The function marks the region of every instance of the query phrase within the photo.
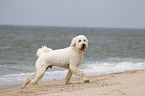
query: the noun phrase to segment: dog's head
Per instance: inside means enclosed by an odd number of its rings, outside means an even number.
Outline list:
[[[85,37],[87,36],[81,35],[74,37],[71,42],[70,46],[73,47],[75,47],[82,52],[83,52],[87,49],[88,45],[88,39]]]

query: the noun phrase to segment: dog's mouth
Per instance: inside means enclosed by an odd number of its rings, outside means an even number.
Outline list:
[[[83,53],[86,49],[86,47],[82,47],[81,50]]]

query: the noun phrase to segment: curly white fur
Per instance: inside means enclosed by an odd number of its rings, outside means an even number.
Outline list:
[[[52,66],[57,66],[62,67],[68,69],[69,69],[68,73],[66,77],[66,84],[69,84],[70,78],[72,77],[72,73],[73,74],[80,76],[83,80],[85,82],[89,82],[89,80],[86,76],[84,72],[79,70],[77,67],[81,64],[83,58],[83,54],[87,48],[88,46],[88,39],[83,35],[79,35],[72,39],[70,46],[66,48],[62,49],[54,50],[51,49],[46,47],[47,46],[42,46],[42,48],[39,48],[37,52],[38,59],[37,60],[35,66],[36,64],[36,69],[33,75],[27,78],[22,85],[22,88],[26,87],[27,84],[31,81],[31,82],[33,85],[37,85],[37,82],[41,79],[48,68],[52,68]]]
[[[48,48],[44,45],[45,46],[41,46],[43,47],[38,49],[36,55],[37,53],[38,58],[42,55],[43,55],[49,52],[54,51],[50,48]]]

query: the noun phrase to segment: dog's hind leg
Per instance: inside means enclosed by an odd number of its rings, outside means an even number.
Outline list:
[[[71,70],[69,70],[66,77],[66,83],[65,81],[66,85],[70,84],[70,81],[69,83],[71,76],[72,78],[73,72],[72,74]]]
[[[33,85],[37,85],[37,83],[40,79],[41,81],[41,79],[44,75],[46,70],[47,70],[47,67],[43,65],[44,66],[42,66],[38,69],[37,69],[35,77],[31,80],[31,84]]]
[[[29,77],[26,79],[25,79],[23,84],[22,85],[22,89],[25,88],[28,83],[35,77],[35,73]]]

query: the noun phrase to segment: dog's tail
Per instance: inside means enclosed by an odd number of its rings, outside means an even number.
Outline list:
[[[47,48],[44,44],[44,46],[41,46],[43,47],[38,49],[36,55],[37,53],[38,58],[39,57],[42,55],[50,52],[53,51],[51,48]]]

